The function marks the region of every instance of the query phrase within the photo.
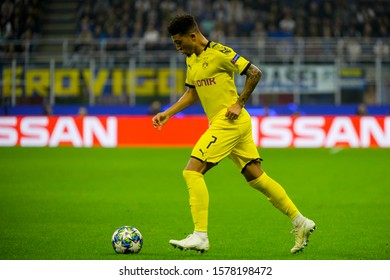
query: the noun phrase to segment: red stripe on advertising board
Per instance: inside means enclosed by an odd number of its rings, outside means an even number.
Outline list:
[[[208,122],[206,117],[200,116],[191,116],[182,118],[178,117],[173,117],[159,130],[155,129],[152,124],[152,118],[141,116],[139,117],[117,117],[118,123],[118,146],[176,146],[174,147],[183,146],[190,147],[194,145],[201,135],[205,132],[208,127]]]
[[[9,116],[0,118],[0,146],[64,146],[87,147],[97,146],[110,147],[192,147],[208,127],[208,122],[205,116],[198,116],[174,117],[159,131],[152,126],[151,116],[127,117],[123,116],[119,117],[109,116],[104,117],[96,116],[79,117],[75,116],[28,116],[22,117]],[[363,117],[349,116],[326,117],[322,116],[304,116],[298,117],[283,116],[279,117],[252,117],[254,141],[261,147],[324,147],[328,148],[335,147],[390,147],[390,117],[378,116],[367,116]]]

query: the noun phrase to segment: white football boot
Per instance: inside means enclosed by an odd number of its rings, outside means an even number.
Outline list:
[[[187,238],[180,240],[170,240],[169,242],[173,247],[178,248],[181,250],[195,250],[201,253],[207,252],[209,249],[209,241],[207,236],[201,236],[195,233],[188,235]]]
[[[295,244],[291,251],[294,254],[300,251],[302,251],[309,241],[309,237],[312,232],[316,229],[316,224],[311,220],[307,218],[302,216],[296,223],[294,226],[294,228],[291,233],[295,234]]]

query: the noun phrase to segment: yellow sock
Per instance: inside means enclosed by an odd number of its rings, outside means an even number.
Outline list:
[[[191,211],[192,216],[195,228],[194,230],[198,232],[207,232],[208,222],[209,195],[203,174],[195,171],[187,170],[183,170],[183,176],[187,185],[189,193],[189,200]]]
[[[268,176],[264,171],[261,176],[249,182],[249,185],[263,193],[272,204],[278,209],[286,215],[292,220],[296,218],[300,213],[295,205],[288,196],[286,192],[282,186],[274,180]]]

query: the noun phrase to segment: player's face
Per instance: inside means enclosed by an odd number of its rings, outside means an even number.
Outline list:
[[[182,36],[177,34],[171,37],[175,45],[176,49],[177,50],[186,55],[186,56],[190,56],[194,53],[195,49],[195,44],[194,35],[192,34],[186,35],[182,35]]]

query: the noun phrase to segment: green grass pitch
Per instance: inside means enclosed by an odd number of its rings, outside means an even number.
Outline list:
[[[311,237],[309,245],[302,253],[291,255],[290,250],[294,243],[291,223],[287,217],[277,211],[262,194],[249,187],[232,162],[226,159],[205,176],[210,195],[209,232],[211,250],[204,254],[174,249],[169,245],[168,240],[185,238],[193,229],[188,203],[188,194],[181,173],[188,159],[190,148],[117,148],[113,149],[93,148],[0,148],[0,259],[9,260],[225,260],[390,260],[390,149],[260,149],[264,168],[270,176],[280,182],[301,211],[317,223],[317,229]],[[143,233],[144,246],[138,255],[117,255],[111,246],[111,234],[122,225],[133,225]]]

